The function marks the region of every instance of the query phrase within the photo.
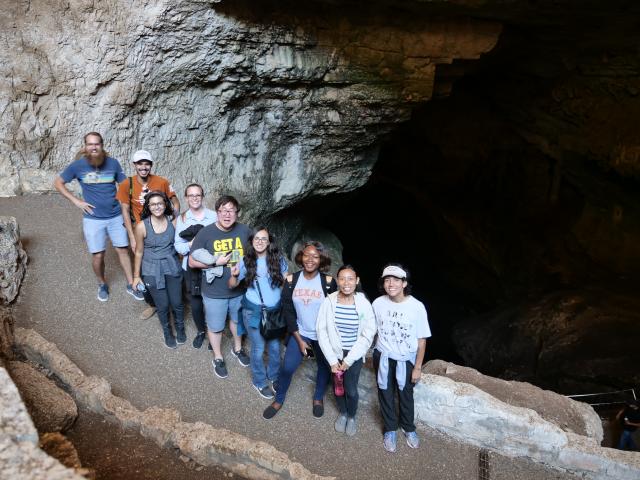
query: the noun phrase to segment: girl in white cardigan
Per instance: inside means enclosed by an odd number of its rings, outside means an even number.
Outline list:
[[[355,417],[358,404],[358,382],[364,358],[373,341],[376,331],[375,317],[370,303],[364,294],[356,291],[358,279],[355,269],[350,264],[338,268],[337,279],[338,291],[327,296],[320,308],[317,321],[317,332],[319,345],[329,364],[333,373],[343,372],[344,395],[336,397],[337,405],[340,413],[335,423],[335,430],[350,436],[355,435],[357,428]]]

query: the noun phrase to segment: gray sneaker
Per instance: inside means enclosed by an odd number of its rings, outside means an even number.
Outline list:
[[[397,435],[396,431],[389,431],[384,434],[383,441],[383,445],[385,450],[392,453],[396,451],[397,445]]]
[[[108,301],[109,297],[109,290],[107,284],[99,284],[98,293],[97,292],[97,297],[99,301],[104,302]]]
[[[344,433],[345,431],[346,426],[347,422],[347,418],[346,414],[340,414],[336,420],[334,426],[335,430],[340,433]]]
[[[137,290],[134,290],[131,284],[128,284],[126,288],[127,293],[131,295],[136,300],[140,301],[144,300],[144,296],[143,293]]]
[[[351,436],[355,435],[357,431],[357,426],[356,421],[354,417],[351,417],[347,419],[345,430],[346,435]]]
[[[245,353],[243,348],[241,346],[240,350],[236,351],[232,348],[231,351],[234,357],[235,356],[238,360],[242,367],[248,367],[250,364],[250,359]]]
[[[269,386],[265,386],[261,388],[255,385],[252,386],[257,390],[261,397],[265,398],[266,399],[272,399],[275,397],[274,396],[273,392]]]
[[[415,449],[419,448],[420,444],[420,441],[416,431],[412,431],[414,432],[405,432],[403,429],[403,432],[405,436],[406,442],[409,447]]]
[[[223,379],[228,377],[228,372],[225,363],[223,359],[212,359],[212,363],[214,371],[214,374],[218,377]]]

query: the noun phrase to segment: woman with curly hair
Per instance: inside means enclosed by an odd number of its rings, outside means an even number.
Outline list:
[[[336,290],[336,281],[330,276],[325,274],[331,265],[331,260],[324,246],[319,241],[306,241],[295,256],[295,262],[302,270],[286,277],[282,295],[283,315],[286,319],[289,336],[283,362],[275,388],[276,393],[274,402],[263,412],[264,419],[270,419],[277,414],[283,404],[293,376],[303,359],[315,356],[317,367],[316,385],[312,405],[313,417],[320,418],[324,412],[323,398],[331,376],[331,370],[318,344],[316,330],[318,311],[326,295]]]
[[[235,288],[242,280],[247,290],[242,299],[242,319],[251,343],[250,360],[253,386],[263,398],[270,399],[275,397],[269,384],[277,379],[280,365],[280,338],[267,340],[261,334],[259,328],[261,320],[261,309],[263,304],[268,310],[279,307],[282,287],[288,267],[286,261],[275,242],[274,237],[265,226],[260,226],[253,229],[248,239],[249,246],[244,256],[237,265],[233,266],[228,284],[230,288]],[[265,345],[268,353],[268,362],[266,368],[263,358]]]
[[[166,346],[173,349],[186,342],[182,296],[182,272],[181,265],[174,247],[175,225],[176,219],[172,216],[173,209],[172,205],[165,192],[151,191],[144,196],[145,201],[141,216],[142,221],[136,224],[134,232],[136,243],[134,266],[133,288],[137,289],[139,285],[144,284],[154,300],[162,327]],[[169,308],[173,309],[176,337],[173,333],[169,321]]]

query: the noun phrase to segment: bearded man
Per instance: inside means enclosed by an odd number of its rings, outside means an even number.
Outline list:
[[[97,299],[105,303],[109,297],[109,288],[105,278],[105,266],[104,261],[107,235],[114,247],[127,281],[126,291],[137,300],[143,300],[142,294],[132,288],[132,271],[131,262],[128,252],[128,235],[123,223],[120,205],[116,198],[117,187],[126,177],[118,160],[110,157],[103,147],[103,138],[98,132],[90,132],[84,136],[84,146],[77,155],[75,160],[56,176],[54,183],[55,189],[83,212],[83,232],[88,249],[92,257],[92,267],[98,281]],[[79,181],[82,192],[82,199],[76,197],[64,186],[75,179]]]

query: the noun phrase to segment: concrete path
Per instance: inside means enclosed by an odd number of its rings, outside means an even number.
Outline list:
[[[174,351],[165,348],[157,316],[145,321],[137,320],[145,302],[137,302],[125,292],[125,281],[112,248],[107,253],[107,273],[111,291],[111,299],[104,304],[96,299],[97,287],[82,235],[80,211],[58,195],[0,198],[0,215],[16,216],[20,227],[23,244],[30,258],[27,275],[16,309],[17,326],[34,329],[54,343],[86,373],[103,377],[111,383],[114,394],[127,399],[141,411],[153,405],[178,409],[186,422],[202,421],[219,428],[223,427],[252,438],[270,443],[315,473],[351,480],[387,478],[478,479],[478,449],[451,439],[429,428],[419,426],[422,444],[419,450],[410,450],[402,440],[395,454],[388,454],[382,447],[381,421],[375,401],[362,405],[359,414],[359,433],[353,438],[338,434],[333,429],[336,411],[331,393],[325,400],[325,417],[316,420],[311,413],[312,383],[302,375],[295,375],[285,406],[274,419],[267,421],[260,415],[269,402],[260,397],[251,385],[249,370],[241,367],[229,353],[230,344],[227,338],[223,346],[229,369],[229,377],[223,381],[212,374],[211,353],[204,348],[197,350],[190,346],[196,329],[188,317],[188,343]],[[491,479],[572,479],[576,477],[551,470],[524,459],[512,459],[491,453]]]

